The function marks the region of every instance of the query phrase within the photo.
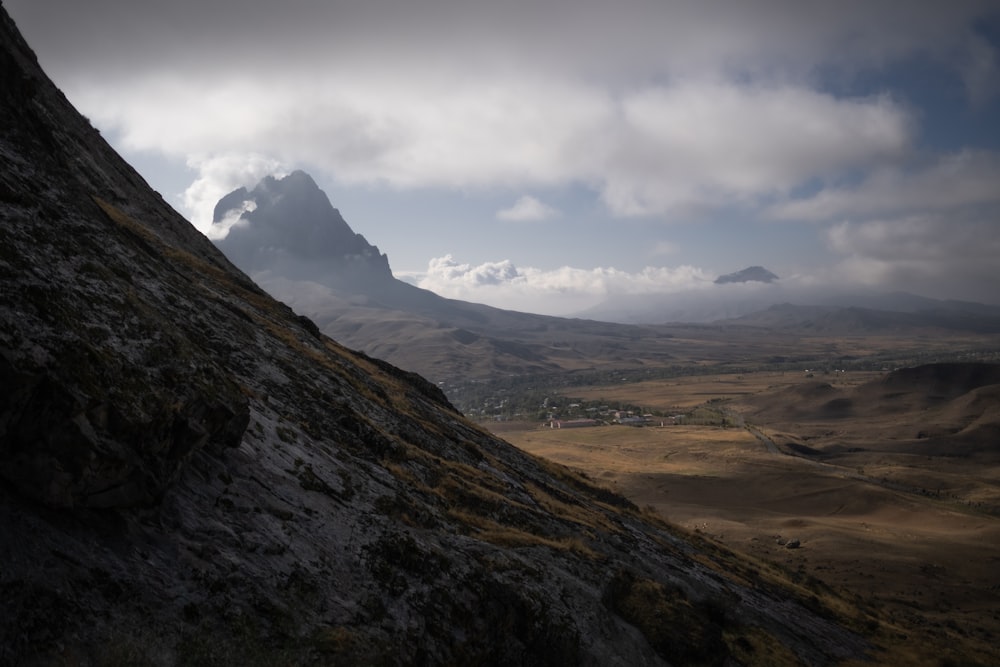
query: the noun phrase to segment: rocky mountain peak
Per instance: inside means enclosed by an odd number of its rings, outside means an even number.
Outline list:
[[[751,266],[736,272],[720,276],[714,281],[717,284],[755,282],[760,282],[769,283],[779,279],[779,277],[762,266]]]
[[[148,187],[69,104],[41,71],[6,14],[0,8],[0,156],[8,167],[0,172],[0,564],[0,664],[374,664],[589,665],[746,664],[778,654],[787,663],[822,664],[864,657],[870,645],[814,597],[805,598],[786,580],[712,544],[678,530],[570,470],[529,456],[467,421],[426,380],[341,346],[257,287]],[[260,210],[274,212],[285,199],[258,194]],[[264,188],[286,187],[287,179],[273,179]]]
[[[306,276],[334,276],[334,280],[357,283],[392,279],[387,257],[361,235],[354,232],[311,177],[300,169],[283,177],[267,176],[251,190],[241,187],[222,198],[215,207],[213,225],[228,228],[228,234],[216,241],[219,248],[236,264],[249,273],[281,268],[280,273],[289,277]]]

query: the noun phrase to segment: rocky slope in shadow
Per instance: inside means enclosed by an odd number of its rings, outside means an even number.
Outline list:
[[[5,166],[0,175],[0,557],[0,664],[639,664],[828,663],[865,656],[869,644],[814,598],[791,589],[778,574],[673,530],[577,475],[527,456],[464,420],[436,388],[421,378],[342,347],[254,285],[142,181],[52,86],[7,15],[0,9],[0,154]]]

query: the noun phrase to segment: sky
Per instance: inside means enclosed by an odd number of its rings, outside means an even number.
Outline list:
[[[885,0],[747,0],[741,1],[593,0],[365,0],[174,0],[170,2],[3,0],[55,84],[157,191],[204,232],[217,200],[233,189],[299,168],[309,172],[354,229],[387,254],[395,275],[446,296],[528,311],[567,314],[619,295],[709,289],[715,277],[753,265],[764,265],[787,284],[854,286],[1000,304],[1000,4],[994,0],[911,1]]]

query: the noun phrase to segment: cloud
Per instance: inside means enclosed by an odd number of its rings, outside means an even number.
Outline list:
[[[1000,286],[1000,240],[995,231],[998,220],[991,218],[941,216],[932,213],[889,219],[837,223],[825,232],[829,245],[843,257],[837,269],[843,279],[862,284],[888,286],[930,296],[947,297],[956,293],[955,286],[960,286],[964,299],[994,302]]]
[[[645,89],[622,100],[622,121],[612,144],[606,147],[610,164],[604,175],[603,197],[612,211],[624,215],[645,215],[750,201],[787,192],[810,179],[833,176],[856,167],[893,161],[905,155],[911,142],[912,124],[906,110],[888,97],[843,99],[795,86],[759,86],[713,81]]]
[[[844,0],[840,2],[628,0],[613,4],[582,0],[569,11],[565,0],[514,0],[490,3],[317,0],[178,0],[168,3],[3,0],[44,66],[75,105],[127,151],[147,151],[196,168],[198,177],[184,193],[184,212],[204,231],[217,198],[274,170],[306,168],[323,182],[352,191],[417,190],[495,198],[498,192],[531,192],[543,200],[549,187],[601,202],[606,211],[588,212],[594,220],[642,216],[665,222],[712,221],[713,212],[809,223],[836,256],[842,275],[890,276],[900,286],[935,263],[876,240],[891,237],[904,248],[903,230],[915,225],[928,241],[955,225],[958,237],[995,232],[1000,160],[994,151],[951,148],[946,156],[923,137],[952,136],[920,123],[984,119],[995,107],[1000,86],[1000,56],[995,36],[984,30],[1000,17],[995,0],[908,3],[904,17],[897,0]],[[499,263],[452,270],[454,281],[507,292],[520,285],[534,295],[545,281],[532,270]],[[971,108],[927,111],[910,106],[924,99],[911,69],[917,63],[962,85]],[[603,286],[615,284],[613,269],[565,270],[563,294],[591,294],[571,286],[592,280]],[[552,212],[538,199],[523,198],[497,215],[500,219],[541,217]],[[986,282],[987,259],[953,267],[976,285]],[[698,245],[694,233],[684,237],[686,251]]]
[[[839,97],[818,89],[815,71],[831,67],[851,74],[862,68],[878,68],[917,52],[951,62],[967,79],[970,91],[986,91],[995,77],[996,50],[970,32],[975,19],[990,10],[987,2],[925,3],[909,9],[901,24],[897,5],[889,0],[800,5],[774,0],[715,4],[632,0],[613,8],[587,1],[569,13],[560,1],[461,4],[440,0],[415,4],[378,0],[361,4],[297,0],[284,4],[249,2],[234,11],[224,1],[160,3],[139,9],[119,0],[99,0],[96,6],[65,2],[54,25],[51,8],[14,0],[15,16],[50,28],[36,40],[72,100],[100,125],[118,131],[125,149],[154,151],[196,162],[203,156],[237,161],[250,152],[283,165],[311,167],[340,184],[408,188],[534,188],[583,184],[597,193],[613,215],[672,218],[707,209],[777,199],[813,179],[834,180],[850,171],[899,162],[915,142],[912,111],[888,95],[865,98]]]
[[[442,257],[430,259],[425,279],[440,284],[451,285],[456,289],[463,290],[488,285],[496,285],[515,282],[523,277],[510,260],[504,260],[497,262],[489,262],[474,266],[464,263],[457,263],[450,254]],[[418,286],[425,287],[424,280]]]
[[[998,95],[1000,91],[1000,55],[997,48],[981,37],[975,36],[968,41],[966,60],[961,72],[968,96],[974,108],[982,108]]]
[[[861,183],[854,186],[825,189],[812,196],[774,205],[767,212],[768,216],[780,220],[817,222],[852,217],[863,217],[928,210],[943,210],[1000,204],[1000,153],[982,150],[964,150],[959,152],[941,156],[929,164],[914,168],[890,167],[875,170]]]
[[[243,211],[239,211],[235,216],[230,216],[221,224],[213,225],[213,213],[216,205],[222,197],[240,187],[255,184],[268,175],[283,176],[287,172],[278,161],[259,154],[198,155],[189,158],[187,164],[198,172],[198,177],[183,194],[183,202],[191,221],[199,230],[213,238],[224,238]]]
[[[600,303],[612,295],[666,293],[711,288],[714,277],[699,268],[690,266],[666,267],[647,267],[638,272],[628,272],[609,267],[583,269],[566,266],[547,270],[529,267],[517,267],[509,260],[487,262],[477,265],[458,262],[450,254],[430,260],[426,274],[402,276],[418,286],[447,297],[524,311],[564,315],[575,313]]]
[[[498,219],[510,221],[540,221],[559,216],[559,210],[545,204],[533,196],[525,195],[519,198],[511,207],[498,211],[496,215]]]
[[[111,99],[99,89],[82,90],[77,101],[100,124],[116,127],[128,148],[184,156],[207,154],[230,161],[242,160],[249,142],[257,154],[278,164],[312,164],[343,184],[417,188],[542,187],[584,183],[598,192],[614,215],[660,215],[759,199],[785,193],[808,179],[831,177],[850,169],[899,159],[910,148],[912,124],[908,112],[889,97],[842,99],[794,86],[763,86],[724,81],[653,85],[618,93],[583,82],[496,79],[454,87],[437,81],[363,80],[331,74],[298,80],[293,73],[278,81],[188,81],[187,94],[147,78],[126,98]],[[510,216],[546,211],[527,199],[508,212]]]
[[[647,257],[652,257],[673,255],[678,253],[680,249],[676,244],[668,241],[659,241],[647,250]]]
[[[220,65],[239,71],[257,71],[266,66],[288,73],[288,63],[317,63],[317,69],[356,68],[364,75],[378,69],[397,68],[404,78],[427,65],[450,73],[457,69],[586,72],[595,77],[612,78],[652,71],[674,74],[725,68],[747,72],[763,66],[810,73],[817,64],[834,62],[842,66],[881,65],[917,50],[939,58],[960,58],[975,20],[996,10],[992,0],[909,3],[902,21],[898,0],[845,0],[835,3],[791,3],[786,0],[764,0],[705,3],[698,0],[623,0],[613,5],[592,0],[574,3],[570,12],[564,0],[512,0],[502,3],[467,3],[448,0],[398,1],[294,0],[278,3],[255,0],[179,0],[138,6],[126,0],[93,0],[85,5],[68,1],[6,0],[5,5],[62,73],[88,72],[95,63],[102,72],[153,71],[177,62],[181,67]]]
[[[765,213],[776,220],[807,222],[819,225],[829,247],[837,257],[836,279],[938,296],[960,293],[966,298],[995,302],[1000,288],[1000,237],[997,233],[1000,198],[1000,154],[982,150],[964,150],[936,158],[917,167],[888,167],[874,171],[857,185],[825,189],[811,196],[775,205]]]

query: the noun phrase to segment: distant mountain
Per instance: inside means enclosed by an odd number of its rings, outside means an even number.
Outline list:
[[[778,280],[778,276],[761,266],[752,266],[736,272],[720,276],[715,280],[715,284],[758,282],[769,283]]]
[[[892,313],[926,314],[937,313],[939,325],[948,328],[958,327],[964,330],[977,330],[983,322],[995,316],[1000,307],[978,303],[954,300],[942,300],[901,292],[887,292],[835,286],[816,286],[785,284],[783,280],[766,283],[757,281],[720,283],[716,280],[678,293],[663,293],[618,295],[576,316],[614,322],[651,325],[686,323],[728,323],[736,320],[757,326],[783,326],[792,320],[777,316],[781,310],[766,312],[777,306],[802,308],[793,320],[812,309],[835,309],[855,308]],[[916,322],[914,317],[899,322]]]
[[[388,258],[360,234],[355,233],[311,177],[303,171],[296,171],[282,178],[266,177],[251,190],[240,188],[223,197],[215,207],[213,225],[223,225],[231,216],[238,215],[240,221],[231,227],[227,236],[214,242],[232,262],[262,283],[288,285],[293,281],[328,288],[339,302],[383,309],[403,311],[462,324],[482,322],[491,307],[446,299],[393,277]]]
[[[231,224],[228,235],[215,243],[235,263],[249,273],[270,270],[290,278],[314,278],[320,275],[324,281],[348,289],[366,289],[393,280],[387,257],[361,235],[354,232],[309,175],[302,171],[296,171],[280,179],[268,175],[250,191],[240,188],[223,197],[214,208],[213,225]],[[232,223],[233,216],[238,216],[238,222]]]
[[[971,303],[963,305],[961,301],[938,302],[920,299],[923,309],[906,311],[880,310],[855,306],[805,306],[783,303],[739,317],[723,321],[717,324],[751,326],[779,330],[788,333],[846,335],[901,333],[911,334],[918,331],[937,332],[964,332],[980,334],[1000,333],[1000,308]]]

